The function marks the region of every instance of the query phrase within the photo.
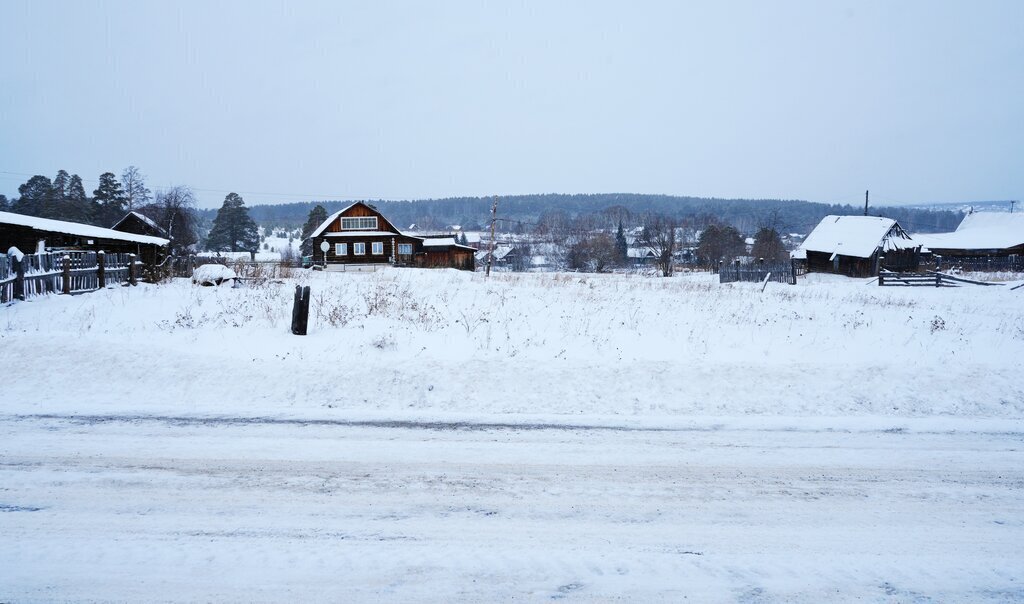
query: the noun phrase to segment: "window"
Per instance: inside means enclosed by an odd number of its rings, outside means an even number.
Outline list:
[[[412,255],[412,248],[413,248],[412,244],[398,244],[398,255]]]
[[[343,230],[377,230],[377,217],[357,217],[347,218],[343,217],[341,220],[341,226]]]
[[[347,243],[335,243],[335,256],[347,256]]]
[[[384,253],[384,249],[383,242],[372,242],[372,254],[377,255],[381,255]]]
[[[356,243],[353,243],[353,251],[354,255],[365,255],[365,243],[360,242]]]

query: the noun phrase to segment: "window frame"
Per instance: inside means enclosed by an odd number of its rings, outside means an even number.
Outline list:
[[[335,243],[335,256],[348,256],[347,243]]]
[[[410,243],[398,243],[398,250],[397,254],[400,256],[411,256],[413,253],[413,245]]]
[[[371,242],[371,255],[384,255],[384,243],[380,241]]]
[[[366,254],[365,246],[365,242],[353,242],[353,255],[360,256],[365,256]]]
[[[341,229],[344,231],[367,230],[378,230],[378,221],[376,216],[361,216],[359,217],[341,217]],[[345,226],[347,222],[349,226]]]

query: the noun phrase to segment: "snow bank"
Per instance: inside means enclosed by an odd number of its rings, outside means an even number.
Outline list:
[[[1024,297],[1008,288],[878,288],[851,279],[808,278],[796,286],[747,284],[719,285],[706,273],[666,279],[622,275],[518,274],[484,275],[445,270],[392,269],[368,274],[301,272],[299,279],[250,289],[191,288],[186,281],[67,297],[54,296],[4,309],[2,357],[18,361],[23,379],[5,383],[4,399],[37,411],[73,408],[77,410],[350,417],[516,416],[651,418],[702,416],[840,416],[1024,418],[1024,390],[1018,362],[1024,352]],[[310,335],[301,339],[288,332],[295,283],[311,285]],[[66,376],[46,370],[65,358],[77,358],[81,370]],[[121,367],[113,381],[104,367]]]

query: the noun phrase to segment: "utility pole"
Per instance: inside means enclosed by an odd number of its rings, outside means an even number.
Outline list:
[[[1015,200],[1011,200],[1010,203],[1010,212],[1012,215],[1014,207],[1014,206],[1017,201]]]
[[[864,216],[868,216],[869,193],[868,189],[865,192],[865,199]]]
[[[490,229],[491,233],[490,250],[488,257],[485,277],[489,278],[495,247],[495,235],[496,213],[498,202],[498,197],[496,194],[493,198],[491,227]]]

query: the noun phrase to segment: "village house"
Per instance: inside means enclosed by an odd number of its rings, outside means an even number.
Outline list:
[[[1004,258],[1015,256],[1024,256],[1024,213],[982,212],[972,212],[965,217],[955,231],[950,233],[918,234],[913,237],[933,254],[947,258],[977,257]]]
[[[869,277],[877,275],[880,268],[903,271],[914,271],[919,267],[921,246],[893,219],[868,216],[839,216],[831,215],[825,217],[805,239],[793,258],[806,257],[807,271],[842,274],[852,277]]]
[[[344,270],[348,267],[371,265],[388,265],[433,268],[452,268],[474,271],[474,248],[456,243],[453,236],[414,236],[400,231],[377,210],[365,202],[357,202],[333,214],[311,233],[314,264],[321,265],[328,270]],[[327,252],[323,252],[322,243],[327,243]]]

